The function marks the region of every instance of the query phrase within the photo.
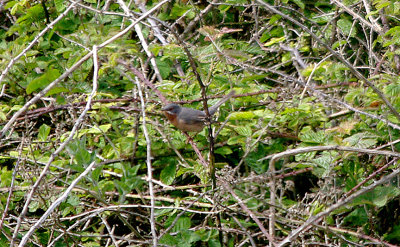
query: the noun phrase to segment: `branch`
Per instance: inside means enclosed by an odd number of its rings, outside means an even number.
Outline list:
[[[307,27],[291,17],[274,8],[274,7],[266,3],[261,0],[257,0],[258,4],[259,3],[267,9],[274,13],[279,15],[291,22],[299,26],[308,33],[317,41],[323,46],[340,61],[349,68],[350,71],[360,80],[364,82],[383,100],[394,116],[400,121],[400,115],[397,111],[392,105],[383,93],[371,82],[363,75],[352,65],[338,53],[332,49],[329,45],[324,42]]]
[[[293,241],[303,231],[321,218],[326,216],[335,210],[339,208],[344,206],[352,201],[356,198],[364,194],[378,186],[388,182],[400,174],[400,169],[396,169],[390,174],[384,177],[378,181],[370,185],[348,197],[340,200],[336,203],[320,213],[316,215],[311,217],[299,227],[291,232],[286,238],[279,243],[278,247],[287,245]]]
[[[12,246],[18,235],[20,226],[23,218],[24,218],[27,212],[34,193],[43,179],[46,175],[49,168],[51,164],[58,155],[66,146],[73,138],[78,128],[85,118],[87,113],[91,109],[92,98],[96,95],[98,85],[97,81],[98,71],[97,52],[97,48],[98,47],[94,46],[92,51],[93,55],[94,70],[93,81],[93,86],[91,94],[88,96],[88,100],[85,108],[74,125],[68,137],[50,157],[49,160],[44,167],[28,195],[22,211],[19,216],[17,220],[17,224],[14,230],[13,237],[11,245]],[[31,228],[29,232],[24,236],[25,242],[32,232],[41,224],[38,225],[35,224],[36,228]],[[54,203],[59,202],[56,206],[64,200],[58,201],[61,197]],[[20,246],[23,246],[22,243],[21,241]],[[43,220],[45,215],[42,216]],[[51,209],[49,207],[48,211]],[[49,213],[53,212],[51,210]]]
[[[61,81],[68,77],[71,73],[77,69],[80,65],[92,56],[93,51],[91,51],[83,57],[76,63],[72,67],[68,69],[58,78],[52,82],[44,89],[36,95],[24,105],[21,109],[17,111],[0,132],[0,138],[4,137],[4,136],[19,116],[24,112],[32,105],[36,102]],[[137,19],[130,25],[122,31],[115,35],[98,46],[98,49],[100,49],[111,43],[122,36],[129,32],[131,28],[145,18],[164,4],[169,0],[164,0],[158,4],[150,10]],[[0,79],[1,82],[1,76]]]
[[[306,229],[315,222],[319,220],[333,211],[347,204],[357,197],[388,181],[392,178],[396,176],[400,173],[400,169],[397,169],[387,176],[383,178],[377,182],[368,186],[363,189],[358,191],[349,197],[340,199],[337,203],[333,205],[324,211],[316,215],[311,217],[301,226],[295,230],[294,230],[277,246],[284,246],[293,241],[300,233]],[[317,151],[325,151],[330,150],[345,151],[365,153],[369,154],[391,156],[400,158],[400,153],[388,151],[385,151],[366,149],[349,147],[341,146],[316,146],[310,147],[288,150],[277,154],[267,156],[257,161],[262,161],[266,159],[271,159],[269,163],[269,167],[273,170],[275,166],[275,162],[282,158],[298,154]],[[271,221],[274,219],[270,219]],[[272,199],[271,202],[272,205]]]
[[[253,212],[247,207],[243,201],[234,191],[228,183],[226,180],[222,181],[222,184],[226,190],[230,191],[229,192],[235,199],[239,204],[244,211],[251,217],[258,226],[262,232],[267,238],[274,247],[272,235],[271,237],[263,225]]]
[[[53,21],[49,24],[32,40],[24,50],[10,61],[7,66],[3,71],[0,76],[0,84],[9,70],[14,64],[14,63],[22,57],[27,51],[33,47],[36,43],[48,30],[52,29],[55,24],[59,22],[62,18],[66,16],[70,10],[72,10],[77,3],[73,2],[74,3],[70,4],[68,8]]]
[[[153,187],[152,177],[151,150],[151,142],[147,129],[146,124],[145,103],[143,97],[141,86],[138,80],[137,76],[135,82],[138,89],[139,96],[141,101],[142,115],[142,127],[146,142],[146,154],[147,158],[146,160],[149,189],[150,199],[151,204],[150,213],[151,211],[150,219],[151,231],[153,239],[153,247],[157,247],[157,244],[158,240],[156,231],[155,226],[155,201]]]

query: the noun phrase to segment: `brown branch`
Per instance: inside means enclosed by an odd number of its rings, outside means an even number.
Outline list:
[[[347,197],[351,195],[353,193],[359,188],[367,182],[371,180],[373,178],[379,174],[384,170],[394,163],[395,160],[392,160],[385,165],[381,167],[377,170],[371,174],[365,179],[361,182],[355,186],[349,191],[345,194],[345,197]]]
[[[267,231],[263,225],[253,212],[247,207],[243,201],[234,191],[227,181],[223,180],[222,183],[222,184],[227,191],[232,195],[239,204],[242,209],[251,217],[258,226],[262,232],[267,238],[274,247],[273,239],[272,237]]]
[[[163,104],[167,104],[168,101],[167,100],[163,94],[159,91],[155,85],[148,80],[141,72],[132,66],[127,62],[121,59],[117,59],[117,62],[137,76],[146,86],[153,90],[154,93],[156,94]]]
[[[291,232],[284,240],[280,242],[278,246],[284,246],[288,244],[294,240],[297,236],[323,217],[327,216],[331,212],[349,203],[354,199],[359,196],[388,181],[392,178],[396,176],[400,173],[400,169],[397,169],[377,182],[370,185],[346,198],[342,198],[336,203],[330,207],[318,214],[309,218],[304,224]],[[290,150],[285,151],[280,153],[268,156],[259,160],[260,161],[267,159],[271,159],[269,163],[270,172],[274,172],[275,162],[282,158],[298,154],[316,151],[327,151],[331,150],[342,151],[357,152],[370,154],[379,155],[391,156],[400,158],[400,153],[388,151],[384,151],[368,149],[357,148],[341,146],[316,146],[314,147],[309,147]],[[271,187],[271,204],[273,204],[273,190]],[[275,220],[274,218],[270,218],[270,221]],[[273,226],[275,223],[273,221]],[[270,222],[270,226],[272,225]]]
[[[272,12],[281,16],[285,19],[295,24],[311,35],[313,39],[314,39],[323,46],[335,57],[347,67],[352,73],[356,77],[360,80],[366,83],[385,103],[385,104],[389,109],[392,114],[400,121],[400,114],[393,106],[384,94],[369,80],[362,74],[348,61],[338,53],[332,49],[329,45],[324,42],[308,28],[304,25],[298,21],[276,9],[276,8],[265,2],[261,0],[257,0],[257,2]],[[374,26],[370,27],[379,32],[382,30]],[[364,21],[369,24],[367,21],[363,20]],[[338,4],[336,0],[334,1]]]

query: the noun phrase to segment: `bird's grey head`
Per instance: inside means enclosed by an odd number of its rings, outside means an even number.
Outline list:
[[[160,110],[165,111],[169,113],[170,114],[179,114],[179,113],[181,110],[181,106],[180,106],[176,104],[171,103],[167,105]]]

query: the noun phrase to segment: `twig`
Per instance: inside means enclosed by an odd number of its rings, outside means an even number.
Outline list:
[[[224,180],[223,179],[222,184],[227,191],[232,195],[239,204],[242,209],[251,217],[258,226],[262,232],[272,244],[274,246],[273,240],[272,238],[263,225],[253,212],[248,208],[242,200],[234,191],[228,183],[228,182]]]
[[[157,247],[157,244],[158,240],[155,225],[155,201],[153,187],[152,176],[153,178],[152,171],[152,166],[151,162],[152,158],[151,153],[151,142],[147,129],[146,124],[145,103],[142,92],[141,86],[137,76],[135,82],[138,89],[138,93],[141,100],[142,116],[142,127],[146,142],[146,153],[147,157],[146,161],[147,167],[147,172],[149,188],[150,200],[151,204],[150,213],[151,211],[150,219],[151,231],[153,239],[153,247]]]
[[[286,15],[272,6],[262,0],[257,0],[257,2],[272,12],[279,15],[300,27],[308,33],[317,41],[322,45],[341,62],[348,67],[351,72],[360,80],[366,83],[380,98],[384,101],[386,106],[390,109],[391,113],[400,121],[400,115],[383,93],[371,82],[352,65],[344,58],[330,47],[329,45],[324,42],[308,28],[302,24],[298,21],[287,15]],[[333,1],[337,2],[336,0]]]
[[[158,239],[159,239],[164,235],[170,231],[176,224],[181,216],[188,211],[184,210],[181,210],[183,211],[181,212],[177,215],[176,216],[174,220],[168,228],[163,231],[160,235]],[[201,199],[205,194],[211,192],[209,191],[202,193],[194,200],[192,204],[190,204],[185,208],[187,209],[193,205],[193,203],[194,203]]]
[[[308,147],[295,149],[287,150],[283,152],[276,154],[269,155],[265,157],[258,160],[260,162],[267,159],[271,159],[270,162],[274,163],[278,160],[284,157],[295,155],[303,153],[319,151],[343,151],[356,152],[369,154],[376,155],[392,156],[395,157],[400,158],[400,153],[396,152],[388,151],[382,151],[374,149],[368,149],[358,148],[343,146],[311,146],[313,147]]]
[[[251,235],[247,230],[235,216],[231,215],[231,216],[235,222],[239,225],[240,228],[242,228],[242,230],[247,236],[250,242],[253,247],[256,247],[256,244],[254,240]]]
[[[72,190],[82,178],[86,176],[92,169],[96,164],[94,161],[85,169],[85,171],[80,174],[71,184],[63,194],[55,201],[54,201],[42,216],[29,230],[23,237],[21,241],[18,246],[21,247],[25,246],[29,238],[34,232],[47,218],[56,208],[62,202],[67,199],[68,195],[70,194]]]
[[[65,79],[84,62],[92,56],[92,51],[83,57],[70,68],[65,71],[62,75],[48,85],[47,87],[37,94],[15,113],[11,119],[7,123],[1,131],[0,134],[0,138],[4,137],[4,136],[19,116],[29,108],[29,107],[36,102],[61,81]],[[131,28],[145,18],[164,4],[169,0],[163,0],[150,10],[144,14],[140,17],[134,22],[122,31],[115,35],[98,46],[98,49],[102,48],[129,32]]]
[[[136,32],[138,36],[142,46],[145,52],[149,58],[150,60],[150,62],[153,67],[155,73],[159,82],[161,83],[162,81],[161,73],[160,72],[157,65],[154,55],[150,52],[147,42],[144,37],[140,26],[137,22],[134,26]],[[131,13],[129,9],[126,5],[123,0],[117,0],[118,3],[124,11],[126,15],[129,15],[133,20],[133,16]]]
[[[290,156],[303,153],[318,151],[327,151],[332,150],[345,151],[365,153],[370,154],[392,156],[400,158],[400,153],[388,151],[384,151],[369,149],[365,149],[349,147],[341,146],[316,146],[310,147],[289,150],[276,154],[267,156],[257,161],[262,161],[266,159],[271,159],[269,163],[269,167],[274,167],[276,161],[284,157]],[[358,196],[372,189],[378,185],[383,183],[388,180],[385,180],[382,178],[380,183],[373,184],[357,192],[348,198],[339,200],[339,202],[330,207],[326,210],[320,213],[315,216],[311,217],[300,227],[295,230],[277,246],[283,246],[287,244],[295,238],[303,231],[316,221],[325,216],[334,210],[346,204]],[[400,173],[400,170],[397,170],[390,175],[386,177],[396,176],[392,174]],[[272,205],[272,199],[271,202]]]
[[[16,240],[22,220],[25,216],[27,212],[34,193],[37,188],[42,180],[45,176],[51,164],[54,160],[57,155],[61,152],[72,139],[81,123],[84,119],[91,106],[92,100],[96,93],[98,85],[97,80],[98,72],[97,51],[97,47],[93,45],[93,51],[90,53],[93,53],[94,70],[93,83],[92,93],[88,96],[88,100],[86,106],[84,110],[79,117],[73,127],[68,137],[59,147],[54,153],[52,153],[48,161],[36,181],[28,195],[25,203],[23,209],[18,218],[16,227],[15,227],[13,236],[12,243]],[[31,231],[32,227],[26,235],[33,233],[34,229]],[[29,236],[27,236],[25,241],[29,238],[30,234]],[[61,200],[59,203],[63,202]]]
[[[375,171],[362,181],[351,189],[351,190],[346,193],[345,196],[346,197],[350,196],[355,191],[363,185],[369,181],[374,177],[380,173],[391,165],[396,161],[394,160],[393,160],[389,162]]]
[[[104,217],[101,217],[101,219],[103,223],[106,227],[107,231],[108,231],[111,238],[115,246],[115,247],[119,247],[118,242],[116,240],[113,232],[114,232],[112,228],[110,226],[107,221]]]
[[[186,28],[182,34],[182,37],[184,37],[189,33],[191,33],[202,17],[210,11],[215,3],[219,1],[217,0],[213,0],[210,4],[199,13],[201,14],[196,15],[196,17],[188,24]]]
[[[117,59],[117,62],[133,73],[148,87],[153,91],[162,102],[163,104],[167,104],[167,100],[161,92],[156,88],[154,84],[149,81],[143,74],[142,72],[132,66],[127,62],[121,59]]]
[[[68,14],[68,12],[72,10],[77,3],[73,1],[64,12],[59,15],[56,19],[49,24],[37,35],[35,37],[28,45],[24,50],[15,57],[11,59],[11,60],[3,71],[0,76],[0,83],[1,83],[4,77],[8,72],[9,70],[14,64],[17,61],[30,49],[31,49],[46,32],[53,28],[53,26],[57,23]]]
[[[356,19],[360,21],[362,23],[366,25],[376,32],[381,35],[383,35],[382,30],[382,29],[374,20],[373,24],[370,23],[362,17],[353,11],[345,5],[337,0],[332,0],[330,1],[334,3],[338,6],[343,9],[352,16]],[[370,19],[371,21],[371,16]]]
[[[23,138],[21,143],[19,144],[18,151],[18,159],[14,167],[12,175],[11,183],[9,187],[8,189],[7,187],[8,193],[7,201],[0,221],[0,229],[3,229],[3,224],[8,211],[11,200],[12,194],[13,194],[15,179],[16,181],[16,177],[19,167],[19,166],[22,160],[21,158],[22,156],[22,152],[25,138]]]
[[[358,191],[349,197],[340,199],[339,201],[325,210],[321,212],[314,216],[312,216],[304,223],[299,227],[291,232],[286,238],[279,243],[278,247],[284,246],[289,244],[295,239],[296,239],[299,234],[315,222],[331,213],[332,212],[337,209],[344,206],[352,201],[356,198],[373,189],[378,186],[388,182],[392,179],[400,174],[400,169],[396,169],[390,174],[384,177],[378,181],[368,186],[363,189]]]

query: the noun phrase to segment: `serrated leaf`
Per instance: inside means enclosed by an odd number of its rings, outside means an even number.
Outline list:
[[[240,136],[236,136],[229,138],[229,139],[227,143],[229,145],[241,144],[245,144],[246,139],[244,137]]]
[[[348,144],[350,146],[360,148],[369,148],[374,146],[377,142],[377,140],[378,136],[369,132],[360,132],[362,133],[357,133],[351,136],[344,139],[343,142]]]
[[[300,0],[290,0],[296,4],[303,10],[305,9],[305,3],[304,3]]]
[[[312,130],[304,128],[301,132],[299,136],[300,140],[304,142],[311,143],[320,144],[324,144],[326,141],[326,133],[322,131],[315,132]]]
[[[251,119],[255,117],[255,114],[253,112],[249,111],[245,112],[233,112],[229,115],[229,119],[232,120],[247,120]]]
[[[39,129],[38,139],[41,141],[46,141],[47,138],[50,132],[51,128],[51,127],[45,124],[42,124]]]
[[[176,174],[176,167],[175,163],[172,163],[167,166],[161,171],[160,178],[163,183],[167,185],[171,185],[175,178]]]
[[[63,12],[65,9],[64,0],[54,0],[54,4],[58,13]]]
[[[157,59],[156,60],[157,66],[160,72],[162,78],[167,78],[169,75],[171,71],[171,67],[167,60]]]
[[[391,186],[380,186],[378,187],[377,187],[371,191],[366,193],[355,199],[352,203],[353,206],[359,205],[368,204],[379,207],[382,207],[386,205],[389,200],[400,195],[400,191],[397,187]]]
[[[177,221],[173,228],[172,229],[173,232],[176,232],[184,230],[189,229],[191,225],[191,219],[188,217],[180,217]]]
[[[355,27],[351,21],[347,19],[341,19],[337,21],[337,24],[340,29],[346,36],[355,37],[356,33],[356,31]]]
[[[68,144],[67,146],[67,150],[75,159],[77,164],[73,164],[73,168],[81,173],[87,165],[94,160],[95,156],[94,152],[91,153],[87,150],[86,145],[86,138],[84,137],[81,139],[76,139]]]
[[[286,40],[287,39],[283,36],[284,37],[273,38],[269,39],[271,40],[269,41],[268,42],[263,45],[267,47],[270,46],[271,46],[275,44],[280,43]]]
[[[215,151],[215,153],[223,155],[227,155],[233,153],[233,151],[227,146],[222,146],[224,147],[217,148]]]
[[[250,126],[237,126],[235,129],[235,130],[238,134],[246,137],[250,137],[252,134],[252,130]]]
[[[56,69],[53,69],[51,68],[38,78],[35,79],[30,82],[27,87],[26,90],[27,93],[30,94],[34,91],[38,89],[46,86],[51,82],[60,76],[60,72]]]

